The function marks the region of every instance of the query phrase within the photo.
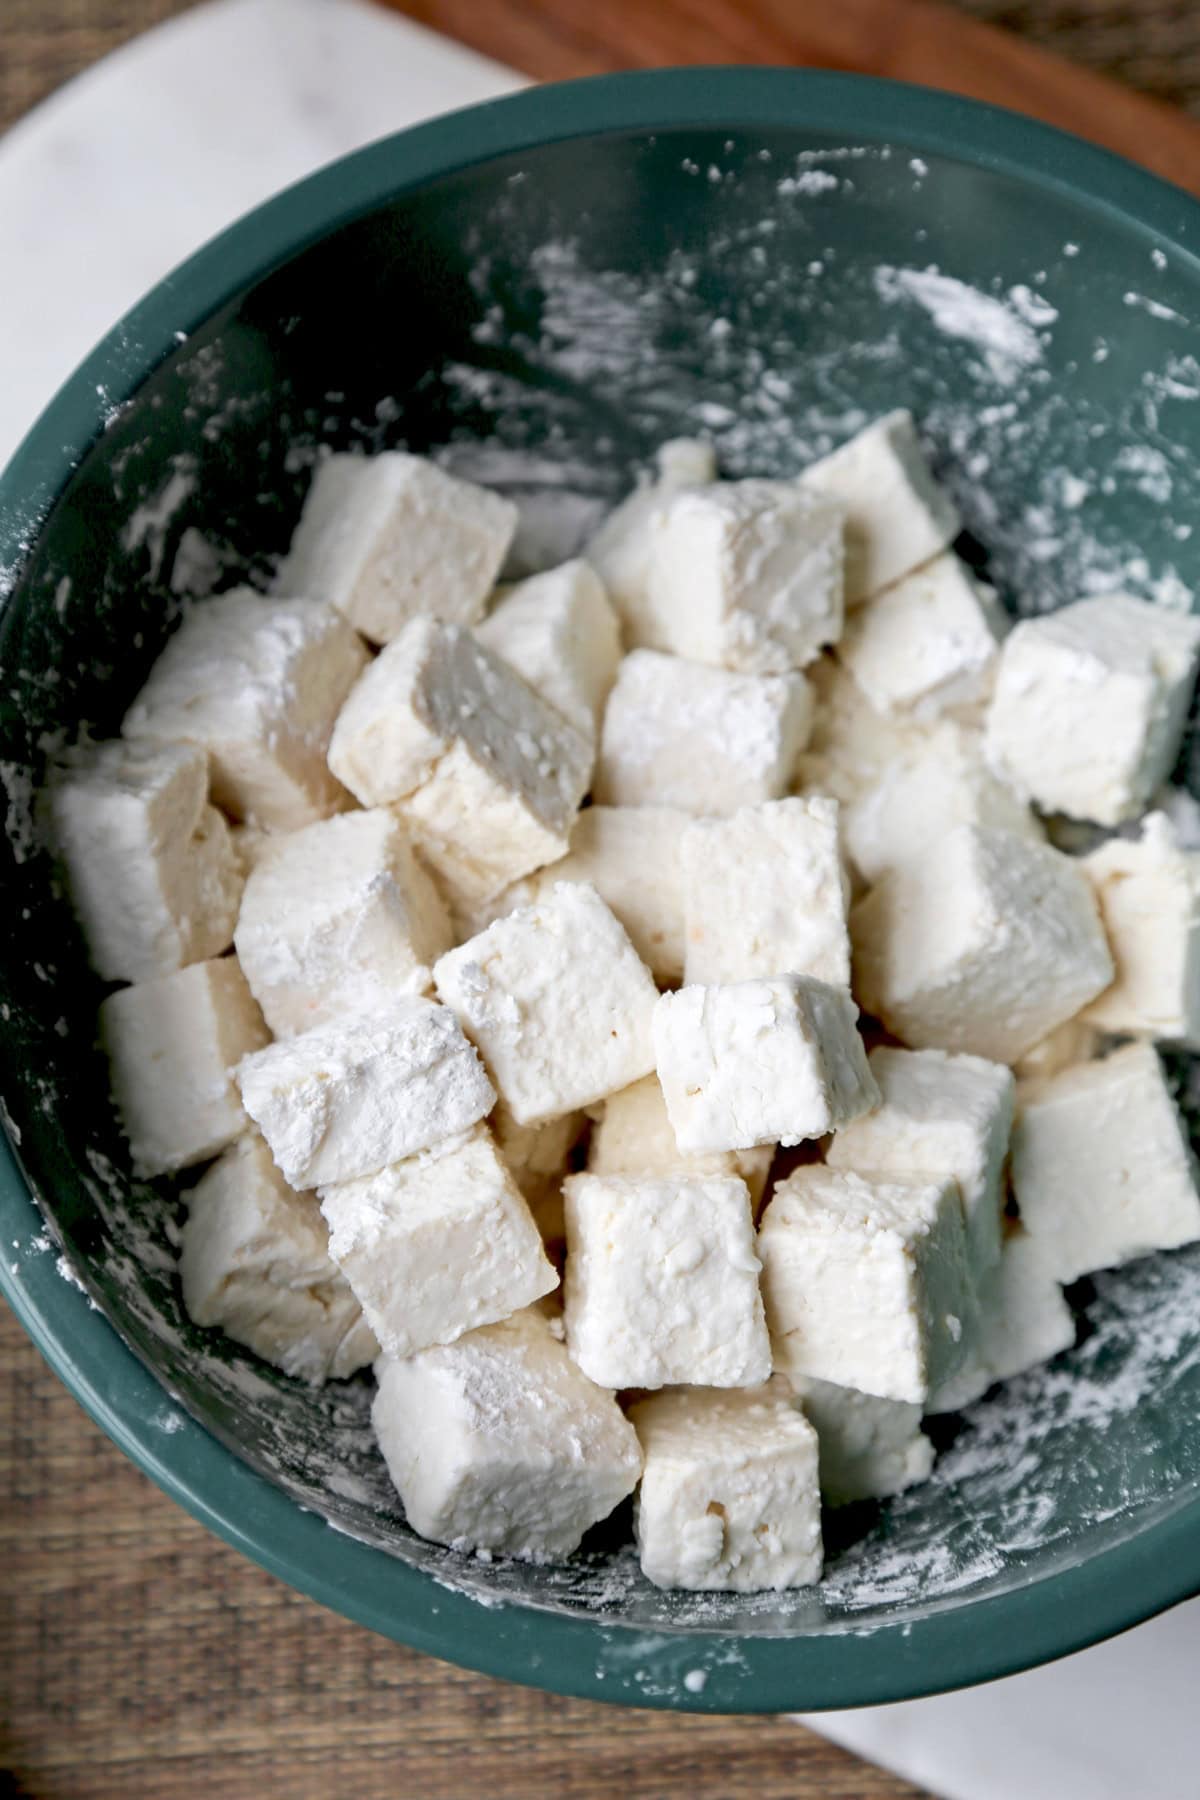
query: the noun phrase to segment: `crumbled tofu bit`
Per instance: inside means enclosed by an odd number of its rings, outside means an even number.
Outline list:
[[[731,1592],[778,1591],[812,1585],[821,1578],[822,1554],[817,1437],[802,1413],[767,1386],[740,1393],[720,1393],[682,1388],[654,1395],[637,1403],[629,1413],[643,1447],[644,1471],[635,1508],[635,1531],[643,1574],[658,1587]]]
[[[954,1180],[868,1175],[807,1164],[779,1185],[764,1213],[759,1233],[764,1297],[776,1368],[789,1377],[814,1377],[883,1398],[920,1404],[956,1370],[974,1300],[966,1258],[963,1209]]]
[[[695,820],[683,834],[681,845],[686,952],[684,979],[688,985],[730,982],[788,972],[810,975],[833,986],[850,986],[850,943],[847,925],[848,885],[839,846],[837,801],[826,798],[789,798],[743,809],[725,818]]]
[[[1006,1236],[1000,1260],[977,1287],[977,1310],[966,1333],[964,1358],[959,1370],[928,1399],[925,1412],[932,1414],[957,1411],[974,1403],[994,1382],[1005,1380],[1050,1359],[1074,1345],[1076,1329],[1074,1316],[1049,1268],[1044,1247],[1021,1229]]]
[[[594,1125],[588,1151],[587,1172],[599,1175],[651,1176],[683,1170],[693,1174],[738,1176],[746,1182],[755,1214],[761,1205],[775,1147],[770,1144],[742,1150],[689,1154],[679,1151],[657,1075],[650,1075],[607,1098]]]
[[[910,412],[897,410],[883,416],[825,458],[802,471],[801,484],[838,499],[846,509],[845,602],[852,607],[876,595],[946,549],[962,526],[954,501],[933,477],[919,443]]]
[[[862,1005],[910,1047],[947,1049],[1011,1063],[1102,991],[1112,979],[1113,966],[1090,885],[1075,861],[1052,849],[1006,832],[963,825],[932,846],[923,860],[893,869],[851,913],[851,929],[855,952],[855,990]]]
[[[298,1193],[284,1181],[260,1136],[250,1131],[227,1149],[187,1197],[188,1215],[181,1234],[180,1271],[185,1308],[197,1326],[216,1326],[275,1366],[314,1385],[348,1377],[375,1359],[379,1347],[346,1281],[330,1258],[327,1231],[314,1195]]]
[[[510,587],[476,631],[479,640],[514,671],[586,741],[594,745],[604,707],[621,659],[620,626],[599,577],[587,563],[576,559]]]
[[[239,1099],[232,1072],[242,1058],[269,1042],[269,1034],[234,956],[189,965],[170,975],[115,991],[102,1002],[99,1013],[100,1038],[109,1057],[112,1088],[137,1173],[150,1176],[184,1169],[216,1155],[247,1128],[247,1118]]]
[[[700,1176],[681,1170],[650,1177],[574,1175],[564,1185],[568,1253],[564,1289],[566,1340],[572,1357],[591,1378],[607,1388],[655,1388],[682,1383],[720,1388],[750,1386],[768,1379],[771,1357],[758,1282],[760,1269],[747,1186],[737,1177]]]
[[[1075,1017],[1055,1029],[1015,1060],[1012,1070],[1019,1081],[1055,1075],[1072,1066],[1090,1061],[1098,1056],[1105,1042],[1104,1035]]]
[[[813,1378],[797,1377],[792,1386],[804,1413],[816,1431],[819,1444],[819,1476],[822,1497],[830,1507],[892,1496],[928,1478],[934,1463],[934,1446],[921,1430],[922,1407],[914,1403],[882,1398]]]
[[[790,975],[705,987],[688,987],[661,997],[654,1012],[653,1033],[657,1070],[679,1149],[689,1152],[734,1150],[775,1143],[790,1145],[826,1134],[877,1105],[879,1096],[857,1027],[857,1009],[848,993],[811,977]]]
[[[130,740],[197,743],[209,751],[212,801],[237,820],[250,820],[272,831],[293,830],[345,807],[350,801],[325,762],[334,720],[368,660],[365,646],[342,616],[320,599],[268,599],[244,586],[197,605],[167,643],[123,723],[123,735]]]
[[[466,1130],[489,1112],[496,1097],[474,1050],[447,1009],[421,998],[398,998],[375,1013],[316,1028],[246,1056],[236,1071],[245,1108],[259,1127],[285,1177],[297,1189],[344,1182],[366,1176]]]
[[[665,805],[696,813],[726,813],[786,794],[812,722],[812,695],[803,674],[748,676],[647,650],[636,650],[623,659],[605,713],[593,793],[597,802],[620,806]]]
[[[221,954],[231,944],[242,885],[241,868],[226,821],[208,802],[208,757],[200,746],[136,744],[120,740],[86,746],[68,754],[49,771],[47,793],[52,836],[67,873],[70,898],[84,934],[93,967],[105,981],[145,981]]]
[[[433,970],[438,993],[480,1050],[504,1101],[518,1124],[530,1126],[591,1104],[648,1073],[654,1064],[650,1025],[658,991],[620,924],[594,889],[584,883],[559,883],[544,898],[493,923],[484,932],[443,956]]]
[[[402,1358],[435,1344],[452,1342],[468,1331],[506,1317],[557,1287],[559,1278],[545,1256],[539,1231],[486,1126],[480,1126],[359,1180],[321,1187],[321,1209],[330,1228],[330,1254],[342,1271],[386,1354]]]
[[[565,1557],[577,1548],[585,1530],[607,1516],[635,1487],[643,1465],[637,1437],[612,1395],[593,1384],[573,1362],[542,1312],[530,1309],[404,1360],[381,1358],[375,1367],[379,1386],[371,1414],[375,1433],[410,1524],[423,1536],[461,1550],[482,1550],[541,1562]]]
[[[1136,1043],[1097,1061],[1045,1080],[1021,1085],[1012,1145],[1012,1181],[1023,1227],[1042,1250],[1053,1278],[1065,1284],[1095,1270],[1117,1266],[1160,1249],[1172,1249],[1200,1238],[1200,1203],[1185,1132],[1154,1047]]]
[[[909,574],[851,615],[836,654],[879,712],[910,711],[919,718],[933,718],[951,708],[974,705],[986,694],[993,674],[999,643],[1007,629],[1007,618],[993,589],[977,581],[953,552],[946,552]]]
[[[516,529],[518,508],[498,494],[453,476],[423,458],[397,451],[369,457],[335,453],[318,465],[277,584],[284,591],[311,595],[334,604],[365,636],[380,644],[389,643],[418,614],[471,626],[479,618]]]
[[[1136,1033],[1200,1050],[1200,853],[1182,849],[1167,815],[1155,812],[1143,820],[1139,841],[1113,838],[1082,859],[1081,867],[1093,886],[1116,967],[1115,981],[1082,1013],[1085,1024],[1113,1033]]]
[[[454,942],[448,916],[431,878],[416,859],[401,821],[386,808],[342,814],[273,840],[271,853],[260,861],[246,883],[235,939],[243,971],[272,1031],[280,1038],[376,1009],[390,995],[425,992],[432,984],[431,963]]]
[[[638,623],[645,610],[652,549],[651,520],[665,498],[682,488],[712,483],[717,470],[712,446],[699,440],[678,439],[664,444],[657,453],[658,472],[655,481],[644,480],[610,513],[584,548],[584,557],[602,579],[629,641],[635,642]]]
[[[1043,809],[1110,826],[1138,814],[1167,776],[1179,749],[1200,656],[1200,619],[1119,594],[1081,601],[1042,617],[1023,621],[1013,629],[1001,653],[987,725],[986,750],[989,761],[1016,789]]]
[[[959,1186],[966,1218],[968,1262],[976,1282],[999,1260],[1004,1200],[1003,1177],[1013,1118],[1014,1080],[1009,1068],[974,1056],[952,1055],[936,1050],[911,1051],[880,1046],[869,1054],[870,1067],[882,1097],[880,1105],[871,1113],[845,1125],[835,1135],[827,1151],[827,1162],[836,1168],[892,1174],[953,1176]]]

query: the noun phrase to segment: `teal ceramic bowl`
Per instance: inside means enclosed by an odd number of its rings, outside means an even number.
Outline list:
[[[81,1403],[148,1475],[227,1539],[296,1587],[384,1634],[490,1673],[602,1700],[716,1711],[836,1708],[916,1696],[1008,1673],[1096,1641],[1200,1587],[1200,1256],[1184,1251],[1096,1280],[1077,1349],[990,1397],[950,1428],[934,1481],[887,1506],[832,1517],[828,1576],[818,1591],[736,1598],[660,1594],[641,1580],[619,1517],[567,1567],[480,1564],[410,1534],[370,1443],[366,1381],[311,1394],[183,1319],[172,1271],[176,1192],[132,1181],[92,1037],[97,993],[28,806],[46,750],[78,730],[112,731],[189,593],[269,575],[297,514],[315,445],[448,447],[451,463],[521,500],[525,563],[565,553],[660,440],[691,431],[713,437],[727,473],[789,472],[886,408],[911,406],[1000,588],[1015,609],[1037,609],[1115,584],[1178,605],[1200,587],[1200,206],[1120,161],[1016,117],[917,89],[800,72],[689,70],[530,91],[384,141],[306,181],[233,228],[150,294],[56,397],[0,483],[0,767],[7,793],[0,993],[9,1151],[0,1165],[0,1277],[18,1315]]]

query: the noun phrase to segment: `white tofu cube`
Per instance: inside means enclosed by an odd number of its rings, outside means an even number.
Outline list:
[[[806,1419],[785,1399],[766,1387],[743,1393],[716,1393],[683,1388],[654,1395],[637,1403],[629,1412],[643,1448],[644,1471],[635,1509],[635,1532],[643,1574],[658,1587],[731,1592],[779,1591],[816,1584],[823,1566],[816,1435]]]
[[[507,589],[477,631],[477,639],[512,669],[586,741],[593,744],[621,658],[620,630],[616,615],[594,570],[582,560],[573,560]]]
[[[519,1125],[534,1124],[587,1106],[650,1072],[654,1062],[650,1023],[658,992],[621,926],[593,888],[581,883],[556,884],[547,897],[502,919],[440,959],[433,970],[438,993],[480,1049],[501,1096]]]
[[[872,706],[851,675],[834,656],[824,656],[806,670],[814,707],[810,739],[795,768],[795,791],[808,794],[836,797],[844,808],[881,779],[897,761],[926,745],[933,727],[903,714],[882,715]]]
[[[962,524],[952,499],[933,477],[919,443],[910,413],[899,409],[880,418],[827,457],[803,470],[800,483],[839,500],[846,509],[845,601],[851,607],[869,599],[943,551],[957,535]]]
[[[689,1152],[736,1150],[769,1143],[791,1145],[827,1134],[876,1105],[879,1097],[857,1027],[857,1008],[847,992],[806,976],[782,975],[771,978],[706,987],[688,987],[661,997],[654,1013],[653,1029],[656,1066],[679,1149]]]
[[[327,765],[326,754],[335,718],[367,662],[366,647],[338,611],[316,599],[267,599],[244,586],[197,605],[165,647],[123,723],[123,735],[134,740],[198,743],[209,751],[212,800],[234,818],[250,820],[273,831],[293,830],[344,807],[349,800]]]
[[[134,1167],[138,1174],[156,1175],[186,1168],[216,1155],[248,1127],[234,1080],[234,1069],[244,1056],[268,1042],[269,1034],[234,956],[190,965],[170,975],[113,992],[100,1004],[100,1037],[109,1058],[113,1094],[130,1145]]]
[[[1200,1050],[1200,853],[1183,850],[1166,815],[1157,812],[1145,818],[1138,842],[1115,837],[1082,859],[1082,869],[1093,886],[1117,972],[1113,984],[1085,1009],[1083,1021],[1106,1032],[1142,1034]]]
[[[1057,1027],[1014,1062],[1013,1071],[1018,1080],[1036,1079],[1055,1075],[1072,1066],[1093,1060],[1100,1053],[1105,1041],[1102,1033],[1085,1024],[1078,1016]]]
[[[423,1151],[469,1128],[489,1112],[496,1096],[477,1056],[450,1012],[425,999],[404,997],[373,1014],[314,1029],[246,1056],[237,1072],[245,1109],[258,1125],[287,1181],[301,1189],[353,1180]]]
[[[375,1359],[379,1347],[352,1292],[329,1255],[328,1234],[314,1195],[297,1193],[284,1181],[260,1136],[250,1131],[227,1149],[188,1196],[188,1216],[182,1232],[180,1271],[185,1308],[197,1326],[216,1326],[275,1366],[314,1385],[349,1376]]]
[[[1014,628],[1001,653],[987,725],[986,750],[989,761],[1020,793],[1045,810],[1110,826],[1141,812],[1169,772],[1179,748],[1200,655],[1200,619],[1118,594],[1078,602],[1047,616],[1023,621]]]
[[[432,1345],[452,1342],[468,1331],[494,1322],[535,1301],[558,1286],[558,1277],[545,1255],[539,1231],[486,1126],[480,1126],[359,1180],[321,1187],[321,1208],[330,1230],[329,1252],[342,1271],[386,1354],[403,1358]]]
[[[849,986],[851,958],[847,918],[849,891],[839,846],[837,801],[817,797],[784,799],[741,810],[725,818],[695,820],[683,834],[681,845],[686,951],[684,978],[688,985],[725,983],[785,973],[807,974],[834,986]]]
[[[701,1176],[681,1171],[649,1177],[573,1175],[564,1183],[567,1253],[564,1291],[566,1339],[572,1357],[592,1379],[609,1388],[656,1388],[676,1384],[717,1387],[751,1386],[768,1379],[772,1359],[758,1283],[760,1269],[746,1184],[734,1177]]]
[[[453,943],[449,918],[430,877],[415,858],[403,823],[386,808],[342,814],[278,838],[247,880],[236,932],[237,950],[246,978],[273,1032],[280,1038],[346,1017],[373,1012],[391,995],[423,992],[432,984],[431,963]]]
[[[221,954],[231,944],[242,886],[241,869],[226,820],[208,802],[208,758],[202,748],[185,745],[137,745],[118,740],[84,747],[49,772],[47,794],[52,835],[66,871],[71,902],[81,925],[93,967],[105,981],[145,981]]]
[[[1113,966],[1090,885],[1075,861],[1054,850],[1009,833],[964,825],[930,848],[924,860],[892,869],[851,914],[857,992],[862,1005],[908,1045],[963,1052],[1010,1063],[1101,992],[1112,979]]]
[[[914,1403],[882,1398],[817,1379],[798,1377],[792,1385],[804,1413],[816,1431],[819,1444],[819,1474],[822,1497],[832,1507],[889,1497],[929,1478],[934,1462],[934,1446],[921,1430],[922,1407]]]
[[[665,499],[681,488],[712,483],[717,470],[712,446],[699,440],[678,439],[667,442],[657,451],[657,476],[653,481],[643,480],[604,520],[583,550],[586,560],[598,572],[620,619],[629,645],[636,644],[645,610],[653,543],[651,521]]]
[[[1095,1270],[1116,1266],[1161,1249],[1171,1249],[1200,1238],[1200,1201],[1197,1197],[1193,1164],[1184,1129],[1153,1046],[1137,1043],[1097,1061],[1021,1088],[1012,1145],[1012,1180],[1023,1226],[1042,1251],[1050,1273],[1064,1284]]]
[[[561,1559],[576,1549],[586,1529],[605,1517],[635,1488],[643,1463],[637,1437],[612,1395],[595,1386],[574,1364],[541,1312],[528,1310],[402,1361],[383,1357],[375,1368],[379,1385],[371,1414],[376,1436],[411,1527],[427,1538],[463,1550],[478,1549],[538,1561]]]
[[[586,1127],[586,1117],[581,1111],[568,1113],[537,1126],[518,1125],[507,1107],[501,1101],[489,1120],[500,1154],[527,1203],[544,1241],[558,1245],[566,1237],[561,1188],[571,1165],[571,1157]]]
[[[664,805],[696,813],[727,813],[784,795],[812,724],[812,697],[803,674],[748,676],[645,650],[637,650],[624,658],[606,708],[593,792],[598,803],[620,806]]]
[[[745,1181],[755,1215],[761,1205],[775,1148],[770,1144],[742,1150],[689,1154],[679,1151],[658,1076],[650,1075],[611,1096],[603,1103],[592,1131],[587,1160],[588,1172],[600,1175],[650,1176],[685,1170],[693,1174],[738,1176]]]
[[[517,525],[517,508],[502,496],[451,475],[421,457],[391,451],[371,457],[335,453],[317,466],[291,546],[277,578],[278,588],[331,602],[363,634],[379,644],[389,643],[415,615],[426,615],[470,626],[480,617]]]
[[[976,1282],[999,1260],[1004,1202],[1003,1177],[1013,1118],[1014,1080],[1009,1068],[974,1056],[952,1055],[936,1050],[910,1051],[881,1046],[870,1052],[870,1066],[882,1098],[876,1110],[846,1125],[833,1137],[826,1159],[833,1168],[901,1175],[952,1176],[958,1184],[966,1218],[968,1262]]]
[[[974,1303],[967,1266],[962,1205],[954,1180],[869,1176],[807,1164],[778,1186],[764,1213],[759,1233],[764,1297],[776,1368],[792,1379],[814,1377],[883,1398],[920,1404],[952,1374],[960,1359],[964,1329]]]
[[[948,709],[974,705],[986,694],[994,671],[999,643],[1007,629],[1007,618],[993,589],[979,582],[952,552],[946,552],[908,575],[853,613],[838,646],[838,656],[879,712],[910,711],[919,718],[934,718]]]
[[[1044,1246],[1020,1229],[1006,1235],[1000,1260],[977,1285],[977,1309],[964,1339],[965,1358],[957,1371],[929,1398],[925,1410],[931,1414],[961,1410],[982,1396],[990,1386],[1051,1359],[1075,1343],[1076,1320],[1047,1264]]]

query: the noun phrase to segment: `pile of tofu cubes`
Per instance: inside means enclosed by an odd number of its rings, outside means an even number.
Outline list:
[[[496,585],[517,521],[511,503],[408,453],[322,461],[272,595],[239,588],[193,607],[167,644],[114,741],[81,745],[50,772],[48,811],[95,969],[113,987],[100,1011],[114,1094],[139,1173],[205,1170],[188,1194],[180,1273],[188,1313],[312,1384],[374,1366],[374,1430],[413,1528],[460,1549],[559,1559],[634,1490],[636,1540],[646,1577],[665,1588],[750,1590],[811,1584],[822,1572],[821,1506],[889,1496],[928,1475],[934,1454],[921,1422],[1072,1344],[1076,1325],[1061,1289],[1081,1275],[1200,1237],[1190,1152],[1154,1045],[1200,1046],[1200,862],[1155,802],[1177,754],[1200,652],[1200,621],[1117,593],[1008,628],[995,596],[955,554],[956,510],[925,464],[910,416],[892,413],[793,480],[719,480],[704,444],[674,442],[576,560],[511,586]],[[1088,855],[1052,848],[1043,820],[1064,815],[1111,831]]]

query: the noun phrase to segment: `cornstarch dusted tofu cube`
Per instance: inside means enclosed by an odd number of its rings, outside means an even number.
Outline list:
[[[993,589],[979,582],[952,552],[946,552],[901,579],[853,614],[838,646],[838,656],[879,712],[910,711],[921,717],[934,717],[948,709],[974,704],[986,693],[1008,622]]]
[[[1076,860],[1010,833],[963,825],[930,848],[923,860],[892,869],[851,914],[857,994],[863,1006],[909,1046],[962,1052],[1010,1063],[1107,987],[1114,971],[1092,891]]]
[[[463,629],[419,618],[385,649],[359,681],[338,718],[329,751],[330,765],[365,807],[396,804],[438,879],[455,903],[481,903],[530,870],[566,854],[570,829],[591,777],[592,752],[586,741],[502,662]]]
[[[650,1072],[654,1062],[650,1025],[658,991],[619,923],[593,888],[581,883],[560,883],[545,898],[502,919],[440,959],[434,970],[437,991],[482,1053],[501,1096],[518,1124],[535,1124],[587,1106]]]
[[[402,1358],[437,1343],[450,1343],[472,1329],[492,1323],[537,1300],[558,1285],[558,1276],[546,1258],[538,1229],[486,1126],[480,1126],[359,1180],[321,1188],[321,1207],[330,1230],[330,1253],[348,1281],[385,1353]]]
[[[328,1234],[315,1197],[289,1188],[257,1133],[249,1132],[228,1148],[188,1196],[188,1215],[182,1234],[180,1269],[185,1307],[197,1326],[215,1326],[288,1374],[318,1385],[329,1379],[344,1379],[374,1360],[379,1348],[356,1299],[329,1255]]]
[[[111,993],[100,1006],[100,1036],[109,1058],[113,1092],[138,1174],[155,1175],[183,1169],[216,1155],[246,1129],[248,1122],[234,1082],[234,1069],[243,1057],[269,1042],[269,1034],[234,956],[190,965],[170,975]]]
[[[635,1531],[643,1573],[658,1587],[714,1591],[747,1592],[805,1587],[818,1581],[823,1567],[816,1435],[806,1419],[787,1400],[765,1387],[746,1392],[720,1393],[684,1388],[654,1395],[636,1404],[629,1413],[642,1445],[645,1465],[635,1511]]]
[[[1044,809],[1110,826],[1139,813],[1167,776],[1179,748],[1200,655],[1200,619],[1118,594],[1078,602],[1047,616],[1023,621],[1013,629],[1001,654],[987,726],[986,750],[989,761],[1018,791]]]
[[[348,1016],[373,1012],[391,995],[424,991],[432,984],[431,963],[454,942],[445,907],[429,875],[416,860],[403,824],[387,809],[348,812],[278,838],[247,880],[236,935],[237,950],[246,978],[273,1032],[281,1038]]]
[[[777,1187],[760,1225],[759,1250],[763,1267],[763,1291],[776,1368],[789,1377],[816,1378],[883,1398],[920,1404],[953,1373],[961,1358],[964,1329],[974,1303],[966,1259],[963,1210],[954,1180],[866,1175],[808,1164]]]
[[[571,1112],[537,1126],[518,1125],[507,1107],[501,1101],[489,1120],[500,1153],[525,1199],[545,1242],[559,1243],[566,1236],[561,1189],[571,1164],[571,1158],[588,1122],[583,1112]]]
[[[784,795],[800,753],[807,741],[812,719],[812,696],[801,673],[760,676],[734,673],[646,650],[637,650],[623,659],[605,714],[593,793],[597,802],[620,806],[665,805],[697,813],[726,813]]]
[[[911,414],[899,409],[880,418],[827,457],[803,470],[800,483],[839,500],[846,509],[845,601],[849,607],[867,600],[945,550],[961,529],[961,521],[952,499],[933,477],[917,438]]]
[[[52,769],[47,782],[52,835],[67,872],[71,902],[82,926],[93,966],[104,980],[145,981],[221,954],[231,943],[242,886],[241,870],[226,821],[208,802],[208,759],[202,748],[186,745],[140,745],[117,741],[87,746]]]
[[[585,558],[600,576],[621,622],[628,643],[636,645],[645,611],[653,544],[651,521],[665,499],[682,488],[712,483],[717,470],[712,446],[699,440],[678,439],[664,444],[657,453],[657,475],[653,481],[642,481],[603,522],[583,550]]]
[[[249,819],[275,832],[296,829],[346,806],[347,796],[326,765],[326,755],[335,718],[367,662],[367,649],[340,613],[317,599],[267,599],[244,586],[197,605],[165,647],[123,723],[123,736],[135,740],[196,743],[209,751],[212,801],[236,819]]]
[[[1156,812],[1143,821],[1140,840],[1111,839],[1082,860],[1082,867],[1095,891],[1116,969],[1115,982],[1085,1009],[1084,1020],[1089,1025],[1114,1033],[1138,1033],[1200,1050],[1200,854],[1182,849],[1167,816]]]
[[[685,980],[689,985],[722,983],[789,972],[810,975],[833,986],[850,986],[850,943],[847,925],[848,885],[839,849],[837,801],[817,797],[785,799],[742,810],[725,818],[696,820],[683,834],[681,846],[686,943]]]
[[[808,744],[795,765],[796,792],[834,797],[845,807],[878,782],[899,758],[909,756],[928,742],[932,726],[909,715],[879,713],[836,657],[827,654],[806,669],[814,706],[812,726]]]
[[[245,1108],[257,1123],[286,1179],[299,1189],[354,1180],[427,1149],[469,1128],[489,1112],[496,1096],[474,1051],[449,1010],[421,998],[397,998],[373,1014],[316,1028],[246,1056],[237,1073]]]
[[[714,1387],[751,1386],[768,1379],[771,1357],[758,1282],[760,1268],[746,1184],[734,1177],[702,1176],[681,1170],[648,1177],[573,1175],[564,1184],[568,1258],[564,1290],[566,1339],[572,1357],[592,1379],[609,1388],[654,1388],[683,1383]]]
[[[1152,1045],[1134,1044],[1097,1061],[1021,1087],[1012,1147],[1012,1180],[1023,1226],[1040,1249],[1054,1279],[1066,1283],[1095,1270],[1117,1266],[1160,1249],[1171,1249],[1200,1238],[1200,1207],[1186,1134]]]
[[[587,1172],[599,1175],[658,1175],[683,1170],[698,1174],[739,1176],[745,1181],[755,1213],[760,1208],[774,1152],[773,1144],[742,1150],[689,1155],[678,1149],[658,1077],[653,1074],[608,1097],[599,1110],[588,1149]]]
[[[790,1145],[826,1134],[877,1105],[879,1097],[857,1027],[857,1008],[847,992],[806,976],[782,975],[771,978],[705,987],[689,987],[660,997],[652,1025],[657,1070],[679,1149],[689,1152],[737,1150],[774,1142]]]
[[[594,1385],[574,1363],[539,1311],[527,1310],[404,1360],[382,1358],[375,1368],[379,1386],[371,1414],[376,1436],[410,1524],[423,1536],[462,1550],[480,1549],[542,1562],[571,1554],[589,1527],[607,1516],[635,1487],[643,1464],[637,1437],[611,1394]]]
[[[934,1447],[920,1429],[922,1414],[919,1404],[886,1399],[816,1379],[799,1377],[792,1384],[804,1414],[816,1430],[819,1443],[819,1472],[822,1497],[831,1507],[894,1495],[927,1478],[933,1469]]]
[[[958,1184],[965,1212],[969,1266],[977,1280],[999,1260],[1004,1199],[1002,1177],[1013,1117],[1014,1083],[1010,1069],[974,1056],[952,1055],[936,1050],[910,1051],[878,1046],[868,1059],[882,1098],[877,1109],[845,1126],[835,1135],[826,1155],[831,1167],[890,1174],[952,1176]]]
[[[616,615],[593,568],[581,560],[574,560],[510,587],[476,631],[479,640],[513,670],[587,741],[594,744],[605,703],[621,659],[620,630]]]
[[[964,1359],[958,1370],[927,1400],[928,1414],[960,1410],[981,1397],[991,1385],[1047,1361],[1075,1343],[1076,1322],[1059,1285],[1048,1268],[1044,1247],[1021,1229],[1006,1236],[1000,1260],[977,1285],[977,1308],[964,1337]]]
[[[425,615],[471,626],[480,616],[516,528],[517,508],[502,496],[448,474],[421,457],[391,451],[370,458],[347,454],[332,455],[317,466],[291,546],[278,577],[279,588],[329,601],[367,637],[380,644],[391,642],[414,616]]]

